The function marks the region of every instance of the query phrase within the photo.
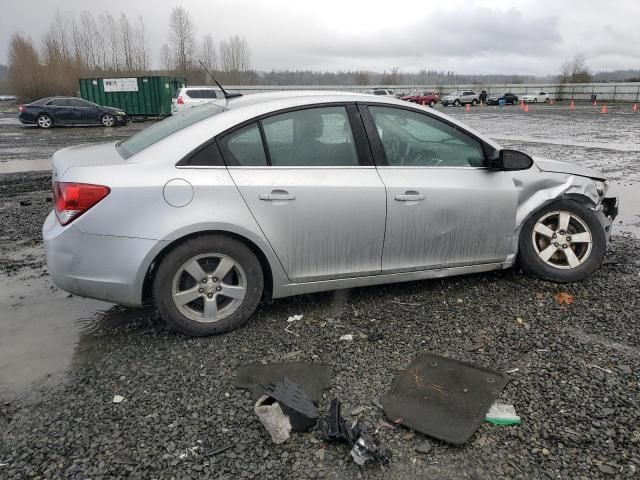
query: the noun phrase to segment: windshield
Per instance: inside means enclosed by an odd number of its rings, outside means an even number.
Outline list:
[[[207,103],[202,105],[185,110],[155,124],[139,132],[130,138],[118,144],[117,147],[118,151],[123,158],[127,159],[145,149],[155,143],[179,131],[204,119],[222,112],[226,109],[222,107],[211,103]]]

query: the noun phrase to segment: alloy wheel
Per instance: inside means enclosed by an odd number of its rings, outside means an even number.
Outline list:
[[[114,125],[114,117],[111,115],[107,114],[102,117],[102,124],[106,127],[110,127]]]
[[[592,250],[593,238],[590,230],[584,221],[574,213],[563,211],[554,211],[546,214],[537,221],[532,231],[532,240],[535,251],[543,262],[552,267],[560,269],[571,269],[579,267],[587,260]]]
[[[39,127],[44,128],[50,128],[52,124],[51,118],[50,117],[46,115],[41,115],[43,116],[38,117],[37,122]]]
[[[177,271],[173,278],[172,285],[172,297],[175,307],[184,315],[194,321],[206,323],[217,322],[233,314],[241,306],[247,290],[247,282],[245,273],[241,265],[230,256],[216,253],[209,253],[196,256],[184,263]]]

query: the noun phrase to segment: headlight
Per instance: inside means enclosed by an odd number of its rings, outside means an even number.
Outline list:
[[[596,180],[597,181],[594,181],[598,195],[602,197],[605,195],[608,189],[608,185],[605,180],[605,182]]]

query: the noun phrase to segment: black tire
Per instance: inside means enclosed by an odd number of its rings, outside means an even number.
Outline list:
[[[433,108],[435,107],[436,103],[436,102],[432,100],[429,104],[430,107]]]
[[[460,106],[461,104],[460,100],[456,99],[453,104],[455,105],[453,106]]]
[[[528,275],[555,282],[564,283],[581,281],[593,273],[601,264],[606,251],[606,236],[603,227],[593,211],[584,205],[574,200],[559,200],[548,205],[535,212],[524,224],[519,237],[519,250],[517,262],[524,272]],[[582,264],[570,269],[563,269],[549,265],[539,256],[534,245],[533,230],[537,222],[546,215],[555,211],[566,211],[582,220],[590,230],[592,239],[590,252]]]
[[[477,102],[474,98],[471,103],[472,106],[476,106]]]
[[[170,328],[192,336],[207,336],[231,331],[243,325],[254,312],[261,298],[264,283],[263,272],[259,261],[255,254],[243,243],[223,235],[205,235],[187,241],[179,245],[163,258],[159,266],[153,282],[153,299],[159,314]],[[206,254],[218,254],[230,257],[242,267],[246,282],[246,289],[244,297],[235,311],[226,317],[213,322],[199,322],[188,317],[180,311],[173,300],[172,293],[174,278],[187,261],[195,257]]]
[[[36,123],[39,128],[48,129],[52,127],[53,125],[53,121],[50,115],[44,113],[37,116]]]
[[[537,103],[537,98],[536,96],[533,100],[533,103]]]

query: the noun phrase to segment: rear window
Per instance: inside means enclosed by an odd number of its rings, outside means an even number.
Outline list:
[[[130,138],[118,144],[117,149],[121,156],[126,159],[134,155],[147,148],[153,144],[175,133],[200,121],[224,111],[225,109],[211,103],[207,103],[202,105],[185,110],[157,123],[139,132]]]
[[[208,99],[213,99],[217,98],[216,91],[212,89],[187,89],[185,93],[191,98]]]

